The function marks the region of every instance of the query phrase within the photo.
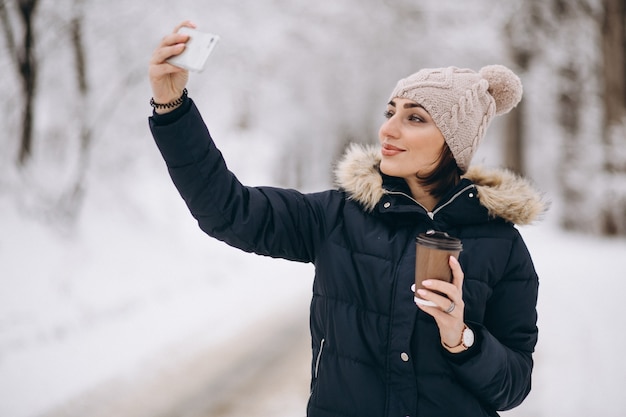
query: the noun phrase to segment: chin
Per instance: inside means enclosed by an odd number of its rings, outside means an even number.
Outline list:
[[[399,173],[397,169],[394,169],[394,166],[388,162],[385,162],[384,156],[382,160],[381,160],[379,168],[382,173],[389,176],[398,176]]]

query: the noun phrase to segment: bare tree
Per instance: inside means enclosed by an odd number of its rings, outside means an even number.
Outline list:
[[[536,0],[529,0],[526,4],[526,13],[514,13],[504,28],[505,35],[504,39],[513,60],[521,74],[528,72],[532,62],[536,58],[538,51],[534,46],[541,34],[533,30],[542,16]],[[525,175],[524,143],[525,139],[524,123],[525,109],[524,99],[522,100],[514,111],[507,116],[503,161],[507,168],[521,175]]]
[[[60,200],[60,210],[62,215],[67,218],[74,218],[82,202],[85,190],[84,186],[85,178],[89,165],[89,156],[93,140],[93,128],[89,114],[90,108],[89,103],[90,87],[88,79],[87,63],[84,34],[84,0],[74,0],[72,10],[72,16],[68,26],[70,42],[74,60],[75,77],[78,93],[76,109],[78,113],[77,118],[79,125],[79,143],[76,172],[74,176],[72,184]]]
[[[23,93],[22,128],[18,159],[19,165],[24,165],[32,153],[33,132],[33,110],[36,94],[38,61],[35,52],[35,36],[33,24],[39,0],[19,0],[12,2],[1,0],[0,5],[0,16],[6,44],[9,53],[21,80]],[[20,37],[22,41],[18,44],[16,33],[15,22],[10,18],[11,11],[7,8],[7,3],[13,4],[16,9],[23,29]]]
[[[523,68],[528,62],[550,68],[555,77],[551,84],[555,89],[553,98],[556,109],[556,118],[562,134],[560,157],[556,170],[563,201],[560,223],[567,229],[606,235],[626,235],[626,150],[626,14],[624,0],[527,0],[517,10],[508,27],[508,39],[516,62]],[[545,54],[536,45],[550,46],[549,50],[558,50],[558,54]]]

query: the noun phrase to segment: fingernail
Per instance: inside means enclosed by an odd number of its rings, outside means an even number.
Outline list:
[[[425,286],[427,286],[427,287],[432,285],[432,281],[430,280],[426,280],[421,283]]]
[[[423,296],[427,295],[428,293],[428,291],[421,289],[419,289],[417,290],[418,294],[419,294]]]
[[[458,264],[458,260],[456,259],[457,258],[451,255],[450,258],[451,258],[451,262],[456,263],[454,264]]]

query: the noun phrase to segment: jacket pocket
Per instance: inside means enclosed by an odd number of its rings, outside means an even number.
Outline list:
[[[317,356],[315,365],[314,378],[317,379],[318,377],[319,369],[323,350],[325,342],[325,338],[322,338],[320,344],[320,348]]]
[[[319,350],[315,360],[315,364],[311,381],[310,394],[310,403],[315,402],[318,380],[318,378],[323,349],[325,344],[325,340],[326,339],[322,338],[320,344]]]

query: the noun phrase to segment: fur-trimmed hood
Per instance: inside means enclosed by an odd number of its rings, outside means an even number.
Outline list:
[[[499,169],[489,170],[482,167],[471,167],[463,177],[469,180],[475,185],[480,204],[487,209],[490,216],[497,217],[518,225],[525,225],[536,221],[547,210],[547,205],[542,196],[528,181],[507,170]],[[372,211],[387,191],[383,186],[383,178],[379,170],[379,166],[381,159],[380,151],[377,147],[352,144],[337,165],[335,172],[337,186],[348,194],[349,198],[358,202],[368,211]]]

